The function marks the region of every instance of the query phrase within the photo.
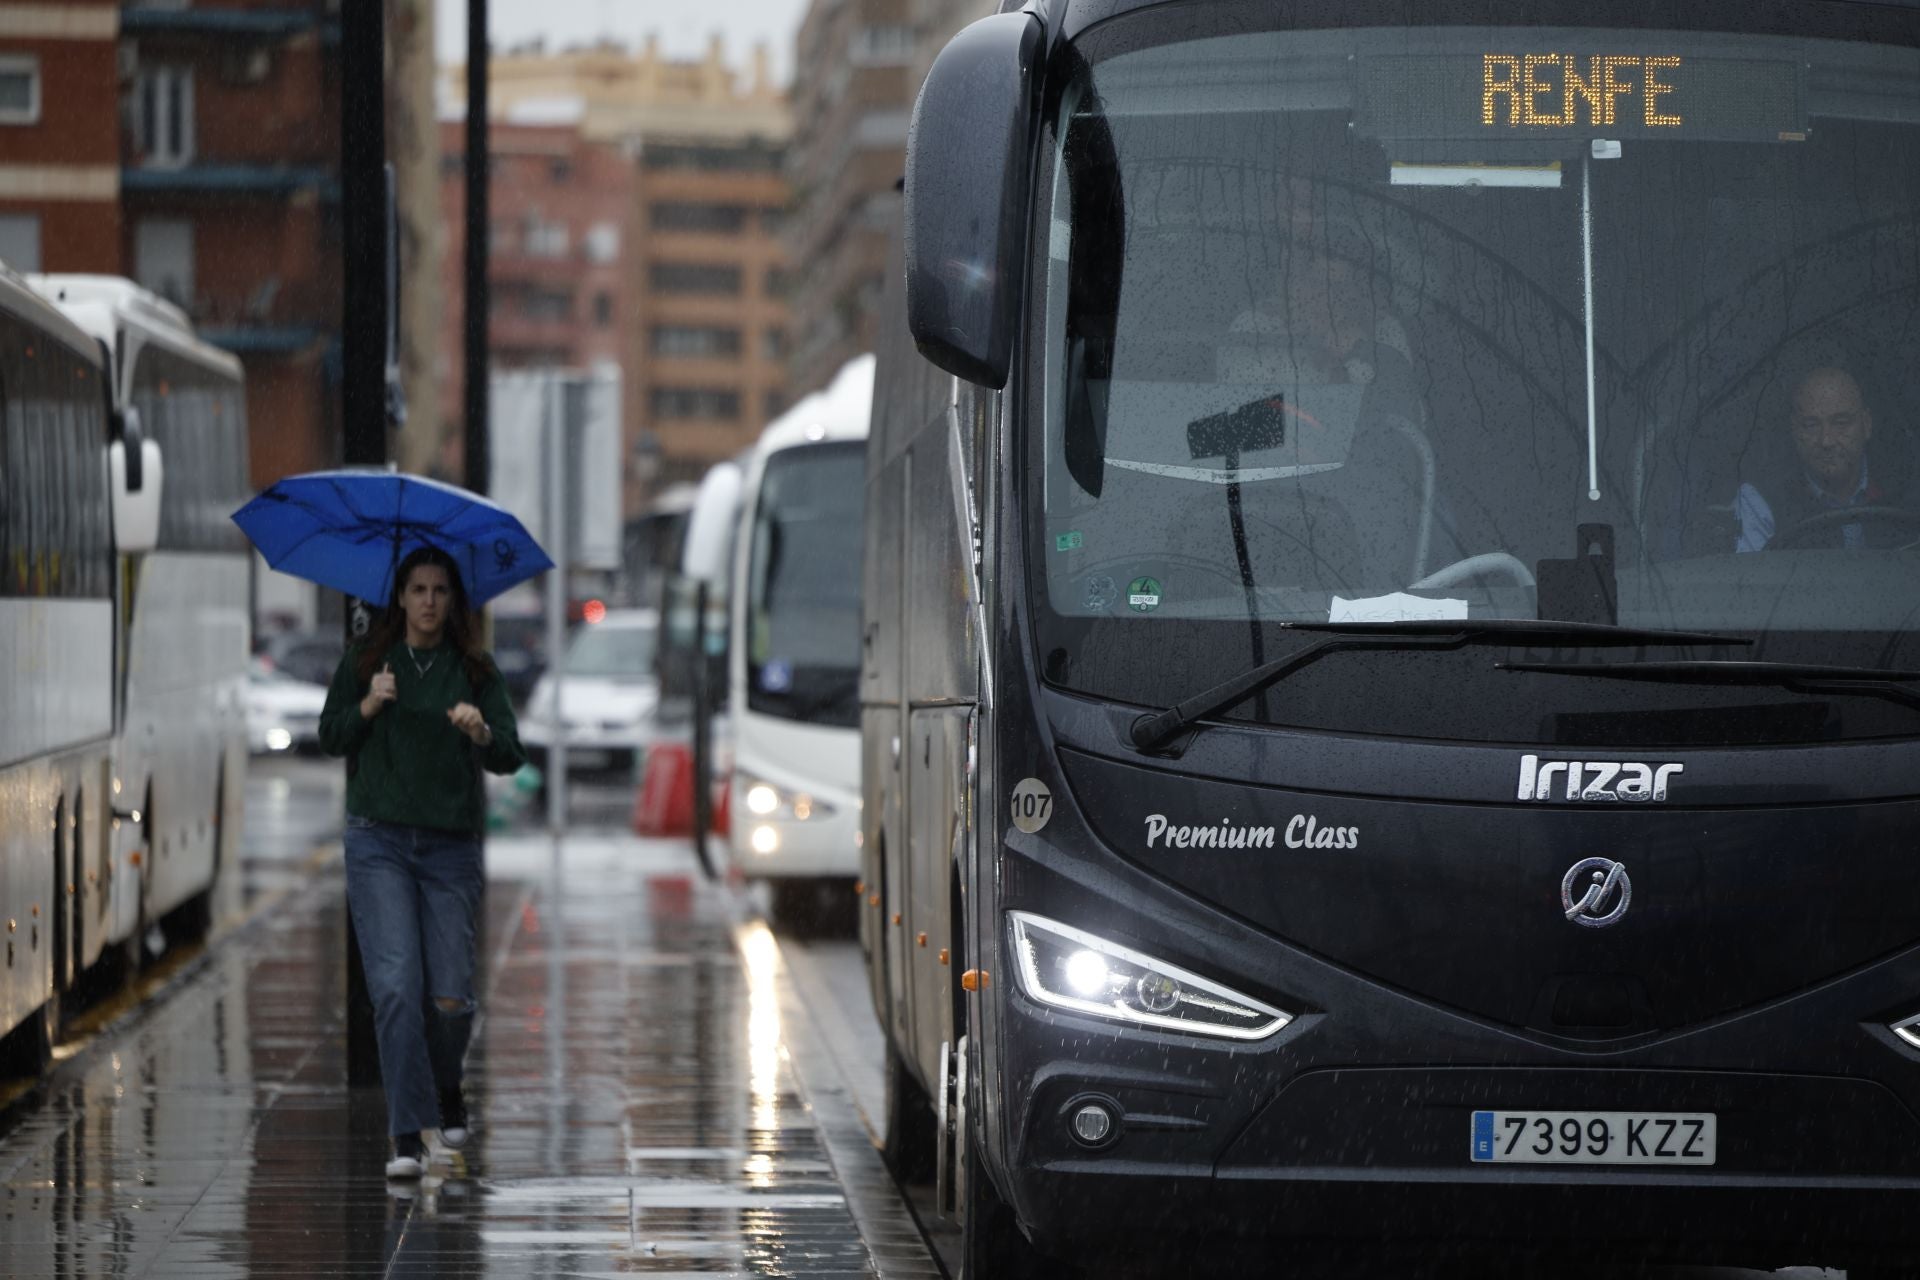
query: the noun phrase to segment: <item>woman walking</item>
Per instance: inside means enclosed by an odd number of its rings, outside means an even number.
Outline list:
[[[438,1128],[444,1145],[458,1149],[468,1138],[462,1066],[472,1026],[475,919],[482,888],[479,836],[486,811],[481,770],[510,774],[526,762],[504,683],[489,656],[479,646],[461,577],[451,556],[425,547],[407,556],[396,570],[393,597],[365,640],[351,647],[336,671],[321,718],[320,741],[327,754],[348,758],[345,847],[349,905],[374,1011],[394,1154],[385,1167],[389,1178],[418,1178],[426,1168],[425,1131]]]

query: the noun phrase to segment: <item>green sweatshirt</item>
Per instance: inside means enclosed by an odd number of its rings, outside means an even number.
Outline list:
[[[397,698],[367,720],[358,705],[370,687],[357,676],[360,646],[351,646],[334,674],[319,724],[319,740],[326,754],[350,758],[346,805],[349,814],[380,821],[448,830],[480,832],[485,820],[485,794],[479,766],[498,774],[512,773],[527,761],[504,683],[497,673],[475,691],[454,648],[445,641],[430,651],[394,646],[387,659],[396,678]],[[482,749],[451,723],[446,713],[462,701],[478,706],[493,734],[491,743]]]

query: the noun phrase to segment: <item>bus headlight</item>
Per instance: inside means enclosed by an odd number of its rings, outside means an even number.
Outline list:
[[[1042,1004],[1136,1024],[1195,1034],[1242,1040],[1258,1040],[1279,1031],[1292,1020],[1292,1016],[1184,969],[1044,917],[1017,911],[1009,913],[1019,977],[1026,994]]]
[[[743,771],[737,771],[733,784],[749,812],[756,818],[772,818],[803,822],[826,817],[834,812],[833,806],[805,793],[785,789]]]

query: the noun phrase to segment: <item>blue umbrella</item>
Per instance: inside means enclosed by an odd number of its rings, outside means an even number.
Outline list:
[[[346,592],[380,606],[391,598],[394,568],[414,550],[431,546],[446,552],[458,565],[470,602],[476,606],[554,565],[514,514],[462,488],[411,475],[374,470],[338,470],[286,477],[261,493],[231,516],[274,569]]]

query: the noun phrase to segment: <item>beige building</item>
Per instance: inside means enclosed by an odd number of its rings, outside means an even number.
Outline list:
[[[617,146],[636,170],[622,327],[629,336],[623,366],[627,453],[626,508],[631,517],[665,484],[697,477],[707,466],[744,448],[788,401],[785,362],[788,346],[786,258],[778,233],[787,215],[789,191],[783,165],[792,123],[785,95],[770,80],[765,49],[755,49],[744,72],[730,65],[717,38],[700,59],[672,60],[650,38],[638,54],[609,43],[550,52],[536,44],[497,52],[491,63],[490,110],[499,121],[528,121],[566,111],[586,141]],[[465,94],[463,68],[449,71],[442,93],[457,99]]]
[[[788,164],[796,202],[785,237],[794,270],[791,303],[796,326],[789,363],[790,391],[796,396],[824,386],[844,361],[873,348],[890,229],[899,216],[897,184],[904,171],[905,146],[915,95],[937,51],[965,24],[998,8],[992,0],[812,0],[796,40],[796,78],[792,90],[795,129]]]

